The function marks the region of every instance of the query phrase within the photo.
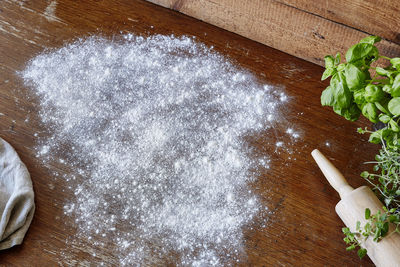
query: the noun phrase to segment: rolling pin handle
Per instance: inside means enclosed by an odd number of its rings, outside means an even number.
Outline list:
[[[348,194],[352,192],[354,189],[349,185],[344,177],[336,167],[317,149],[314,149],[311,154],[319,167],[330,184],[339,194],[342,200],[347,194]]]

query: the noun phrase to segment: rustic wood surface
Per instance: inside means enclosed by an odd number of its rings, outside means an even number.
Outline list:
[[[339,0],[332,1],[326,0],[316,0],[312,1],[302,0],[277,0],[280,2],[290,6],[328,19],[340,23],[368,33],[372,33],[380,36],[397,44],[400,44],[400,32],[399,34],[400,23],[399,19],[400,5],[400,1],[382,0],[378,1],[374,0],[357,0],[353,1]]]
[[[338,51],[345,53],[349,47],[363,38],[371,34],[382,35],[382,37],[393,37],[393,39],[384,40],[379,45],[381,53],[388,56],[400,55],[400,47],[396,36],[398,29],[398,11],[400,4],[396,1],[367,1],[366,5],[363,1],[340,1],[264,0],[172,0],[149,0],[149,1],[175,10],[262,43],[308,61],[323,65],[323,57],[327,54],[334,54]],[[374,6],[380,6],[375,13]],[[361,24],[365,28],[357,28]],[[396,43],[390,40],[397,40]],[[381,30],[386,27],[386,31]]]
[[[342,223],[333,210],[340,197],[329,185],[312,159],[310,153],[314,148],[318,148],[329,157],[348,179],[352,186],[357,187],[364,184],[358,173],[367,168],[361,163],[372,159],[378,148],[366,142],[366,137],[356,134],[356,127],[369,125],[365,121],[351,123],[334,114],[332,110],[320,106],[320,93],[327,84],[320,81],[321,67],[250,40],[235,34],[148,2],[128,0],[120,1],[81,1],[65,0],[56,2],[3,0],[0,9],[0,135],[14,147],[30,170],[36,196],[36,211],[32,224],[22,245],[0,252],[0,266],[98,266],[99,260],[107,266],[117,266],[115,254],[96,248],[91,241],[84,245],[75,246],[65,241],[75,233],[73,218],[63,215],[63,205],[74,197],[67,189],[68,185],[60,178],[52,177],[52,171],[56,169],[63,173],[75,173],[56,164],[44,165],[35,157],[36,133],[45,136],[38,117],[38,101],[24,85],[17,72],[23,69],[29,59],[46,49],[56,48],[77,38],[97,34],[109,37],[125,32],[143,35],[160,34],[191,35],[228,57],[237,64],[252,71],[263,82],[278,86],[288,94],[290,100],[282,111],[283,117],[281,122],[275,126],[274,134],[267,132],[248,138],[256,153],[271,154],[273,160],[270,170],[262,173],[253,186],[260,196],[260,201],[272,211],[265,228],[245,228],[244,249],[247,255],[239,265],[250,266],[373,266],[368,259],[360,261],[354,252],[346,252],[341,233]],[[176,254],[168,257],[149,259],[145,265],[161,266],[178,264]],[[301,137],[296,141],[288,139],[285,130],[290,126],[300,131]],[[277,141],[283,141],[291,151],[279,150],[273,145]]]

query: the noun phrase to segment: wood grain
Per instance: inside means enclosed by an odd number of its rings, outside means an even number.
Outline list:
[[[339,0],[335,1],[317,0],[312,1],[302,0],[277,0],[280,2],[290,6],[325,18],[371,34],[377,35],[397,44],[400,44],[400,35],[399,31],[400,27],[399,15],[400,11],[400,1],[382,0],[357,0],[353,1]]]
[[[44,164],[34,155],[38,136],[44,137],[49,135],[37,116],[40,101],[22,82],[17,72],[24,69],[28,60],[43,51],[60,47],[78,38],[98,34],[108,38],[127,32],[145,36],[158,34],[190,35],[227,57],[236,64],[251,71],[263,83],[267,83],[283,89],[289,97],[288,104],[282,109],[280,123],[276,124],[273,132],[267,131],[246,138],[255,153],[271,156],[271,170],[263,170],[251,186],[258,195],[261,202],[270,211],[265,227],[258,227],[263,218],[255,218],[255,224],[244,229],[244,251],[247,256],[237,265],[244,266],[337,266],[373,266],[368,259],[360,261],[354,253],[345,251],[341,231],[342,223],[333,209],[339,199],[337,193],[331,188],[310,156],[311,149],[320,148],[342,172],[352,186],[357,187],[365,184],[358,174],[366,168],[362,163],[372,159],[378,146],[367,143],[367,137],[356,134],[356,128],[369,125],[364,121],[351,123],[334,114],[332,110],[320,106],[320,93],[327,84],[320,81],[323,68],[222,29],[150,3],[136,0],[106,1],[79,1],[67,0],[57,1],[53,15],[45,12],[52,2],[3,0],[0,9],[0,135],[14,147],[30,170],[36,196],[36,213],[23,245],[0,252],[0,266],[98,266],[102,262],[107,266],[119,266],[117,259],[112,253],[113,244],[106,250],[96,247],[93,242],[83,240],[79,243],[65,242],[76,234],[74,218],[64,215],[63,206],[75,198],[64,179],[53,175],[54,169],[66,175],[75,174],[76,170],[66,168],[56,163]],[[152,255],[142,264],[146,266],[175,266],[179,261],[177,255]],[[288,127],[293,127],[301,133],[301,138],[293,141],[285,133]],[[274,144],[278,141],[283,141],[288,150],[278,150]],[[182,8],[189,8],[181,1]]]
[[[217,1],[209,0],[151,0],[149,1],[175,10],[251,39],[295,56],[323,66],[323,57],[328,54],[345,53],[349,47],[370,34],[359,30],[333,21],[312,13],[304,11],[294,6],[289,5],[283,1],[267,0],[221,0]],[[384,40],[378,45],[381,53],[388,56],[400,56],[400,46],[390,41]],[[319,0],[313,4],[304,4],[305,8],[316,5]],[[298,1],[302,3],[314,1]],[[348,20],[354,19],[352,15]],[[295,6],[301,3],[295,2]]]

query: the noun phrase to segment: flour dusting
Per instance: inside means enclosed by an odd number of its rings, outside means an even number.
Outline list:
[[[262,84],[249,72],[235,66],[220,54],[191,38],[157,35],[146,38],[129,34],[116,41],[93,37],[70,44],[60,49],[44,53],[31,60],[22,74],[25,81],[40,98],[40,117],[48,132],[37,146],[37,157],[46,162],[57,161],[74,170],[72,174],[56,178],[66,180],[75,197],[66,201],[63,214],[74,217],[78,233],[74,242],[84,240],[97,247],[110,249],[121,265],[151,264],[151,258],[161,258],[172,253],[177,255],[181,266],[209,266],[232,265],[244,257],[243,229],[251,226],[253,218],[269,209],[262,206],[251,185],[257,177],[257,168],[269,169],[270,155],[252,156],[252,147],[246,142],[244,137],[270,129],[279,114],[279,103],[289,101],[285,93],[271,86]],[[297,133],[289,128],[287,134],[297,137]],[[279,141],[276,146],[282,147],[284,143]]]

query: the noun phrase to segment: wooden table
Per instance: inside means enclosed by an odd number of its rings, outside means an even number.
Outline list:
[[[290,98],[289,104],[282,112],[286,119],[276,127],[274,136],[264,133],[252,137],[250,141],[257,152],[275,155],[271,169],[261,174],[254,186],[262,201],[272,212],[264,229],[244,229],[247,258],[240,266],[373,266],[369,259],[359,260],[355,252],[346,252],[341,231],[343,225],[333,209],[339,199],[338,194],[329,186],[310,156],[311,149],[318,148],[330,157],[355,188],[365,183],[358,174],[366,168],[362,163],[373,158],[379,147],[366,142],[367,137],[356,134],[356,127],[370,125],[364,121],[352,123],[334,114],[332,110],[320,106],[320,93],[328,83],[320,81],[323,68],[181,14],[141,1],[78,1],[66,0],[55,2],[2,0],[0,7],[0,114],[0,136],[13,145],[31,172],[36,198],[37,210],[31,226],[22,245],[0,252],[0,266],[33,266],[88,265],[92,260],[90,252],[101,254],[107,266],[116,265],[114,257],[106,251],[102,251],[91,245],[71,248],[67,246],[65,240],[74,234],[73,220],[63,215],[63,204],[73,197],[63,190],[68,185],[61,179],[52,179],[51,174],[55,168],[62,172],[71,172],[75,170],[64,170],[58,165],[44,165],[36,158],[34,149],[36,140],[34,133],[41,131],[37,113],[38,103],[24,87],[16,72],[23,69],[28,60],[45,49],[58,47],[77,38],[97,34],[109,37],[118,34],[128,32],[144,35],[159,34],[191,35],[233,60],[239,65],[250,70],[263,82],[282,87]],[[282,140],[288,125],[292,125],[301,132],[301,138],[296,142],[291,143],[292,153],[282,151],[276,154],[275,147],[266,144],[266,140]],[[172,256],[165,259],[154,259],[153,265],[176,265],[176,259]],[[71,250],[75,258],[60,263],[60,254]]]

